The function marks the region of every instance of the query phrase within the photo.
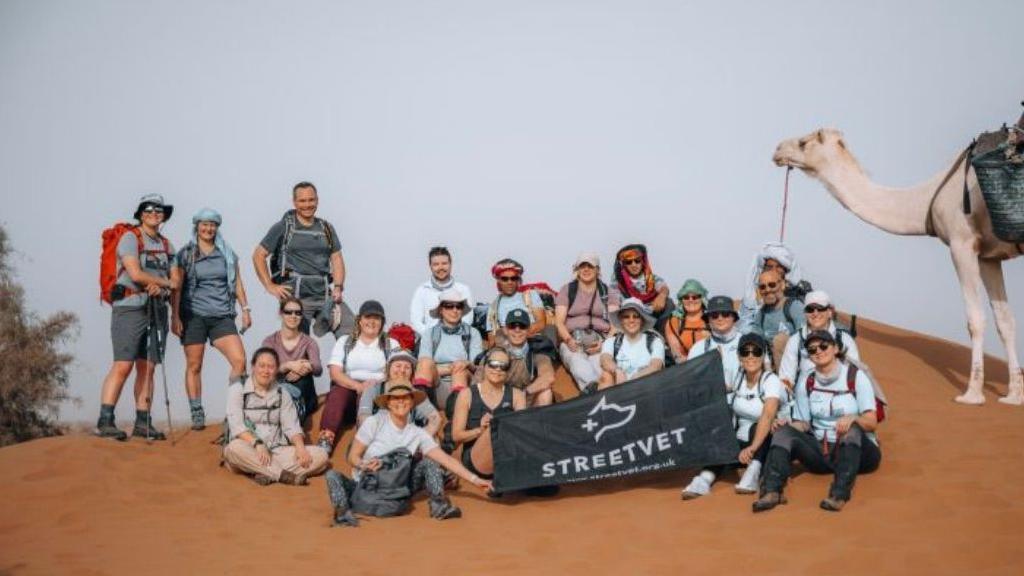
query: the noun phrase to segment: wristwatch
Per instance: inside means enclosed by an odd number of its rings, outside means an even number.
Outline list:
[[[245,312],[251,312],[251,307],[248,305],[246,305],[242,307],[242,310]]]
[[[261,438],[257,437],[256,437],[252,443],[252,447],[255,448],[260,445],[263,445],[264,443]]]

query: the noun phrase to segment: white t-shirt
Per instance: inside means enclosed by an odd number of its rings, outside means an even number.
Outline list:
[[[737,352],[741,333],[734,329],[734,336],[729,340],[721,341],[711,336],[707,337],[696,342],[691,349],[688,355],[688,359],[695,358],[716,349],[720,351],[725,379],[724,385],[729,391],[741,368]]]
[[[737,421],[737,439],[743,441],[749,441],[752,437],[753,428],[761,417],[764,407],[765,401],[770,398],[779,399],[779,414],[783,414],[783,408],[788,402],[788,393],[781,381],[776,375],[770,372],[763,372],[759,380],[752,388],[747,384],[745,376],[741,373],[737,376],[737,380],[731,398],[732,409]]]
[[[376,380],[382,380],[385,376],[384,372],[386,363],[386,357],[376,337],[369,345],[358,339],[348,356],[346,373],[349,377],[357,381]],[[333,348],[328,365],[345,366],[345,346],[351,336],[347,335],[338,339]],[[399,347],[398,342],[393,339],[389,339],[388,346],[392,350]]]
[[[414,455],[418,453],[425,454],[438,446],[435,440],[424,430],[410,421],[401,429],[394,424],[387,410],[383,410],[367,418],[359,428],[354,438],[367,447],[363,457],[364,461],[373,458],[380,457],[399,448],[404,448]],[[359,471],[355,470],[353,476],[359,479]]]
[[[805,383],[806,378],[814,367],[813,363],[802,346],[810,329],[804,325],[797,334],[787,340],[786,346],[780,363],[779,374],[780,379],[788,380],[794,384]],[[841,334],[842,342],[848,359],[860,360],[859,350],[855,340],[845,329]],[[827,329],[834,337],[837,332],[835,324],[831,321]]]
[[[795,386],[796,408],[794,419],[811,423],[814,434],[820,440],[826,438],[828,442],[836,442],[835,422],[841,417],[848,415],[859,415],[864,412],[876,410],[876,400],[873,387],[866,373],[862,370],[858,370],[854,386],[856,394],[850,394],[847,383],[848,364],[842,363],[836,375],[830,379],[824,378],[814,370],[815,382],[814,389],[808,394],[806,383]],[[866,436],[877,445],[877,439],[875,433],[867,432]]]
[[[429,313],[439,304],[439,296],[441,292],[434,288],[430,280],[418,286],[413,295],[410,306],[410,324],[421,336],[425,335],[433,325],[437,324],[439,320],[431,317]],[[464,284],[455,281],[452,287],[458,290],[466,300],[469,306],[473,307],[473,301],[470,289]],[[462,319],[463,323],[472,324],[473,314],[467,314]]]
[[[664,362],[665,352],[664,341],[660,338],[654,338],[651,344],[651,351],[647,347],[647,334],[642,332],[632,341],[628,336],[624,336],[617,356],[613,358],[618,368],[622,370],[628,378],[633,378],[637,372],[647,367],[654,358]],[[615,338],[606,338],[602,344],[601,353],[613,356]]]

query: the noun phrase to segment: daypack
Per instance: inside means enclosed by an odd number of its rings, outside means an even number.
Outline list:
[[[459,329],[459,333],[466,355],[467,361],[472,362],[474,359],[470,357],[471,337],[472,337],[471,328],[460,321]],[[435,355],[443,335],[442,333],[443,329],[440,322],[431,327],[431,351]]]
[[[285,280],[290,276],[290,271],[287,266],[287,250],[294,236],[297,225],[297,219],[295,215],[295,210],[287,210],[281,221],[285,227],[281,238],[271,254],[270,263],[270,270],[272,277],[276,280]],[[331,233],[331,229],[327,222],[314,216],[314,226],[319,224],[322,231],[322,235],[330,252],[334,252],[335,240]]]
[[[350,335],[343,348],[344,354],[342,365],[342,371],[347,374],[347,363],[350,352],[353,350],[359,338]],[[388,344],[390,337],[388,331],[382,331],[378,338],[378,345],[382,351],[385,357],[385,364],[390,357],[391,350]]]
[[[303,398],[301,389],[297,386],[289,382],[280,379],[278,383],[279,388],[283,388],[290,396],[296,409],[300,424],[304,421],[306,414],[306,405]]]
[[[245,410],[251,409],[248,405],[248,398],[253,392],[243,393],[242,402],[244,425],[249,432],[255,435],[255,424],[244,415]],[[225,416],[223,424],[223,431],[218,440],[221,445],[226,447],[230,442],[233,435],[228,423],[227,415]],[[279,384],[277,389],[278,393],[278,401],[276,406],[268,406],[262,409],[268,411],[277,410],[281,410],[283,406],[283,387]],[[300,410],[300,402],[296,401],[295,403],[297,410]],[[236,385],[245,386],[240,381],[231,385]],[[281,428],[279,417],[278,426],[279,433]],[[294,394],[289,390],[290,395],[292,395],[295,401]],[[299,389],[293,385],[292,388]],[[300,415],[300,423],[302,416]]]
[[[877,422],[882,423],[886,418],[886,409],[888,405],[885,395],[877,381],[866,367],[858,363],[850,362],[848,364],[846,383],[847,385],[847,391],[835,391],[818,388],[815,387],[815,374],[813,371],[808,376],[806,382],[806,389],[808,396],[815,390],[828,394],[836,395],[849,393],[856,398],[856,379],[857,373],[863,369],[872,385],[875,397],[875,407]]]
[[[99,279],[101,301],[110,304],[119,300],[142,292],[116,284],[122,268],[117,253],[117,247],[123,235],[130,232],[136,236],[140,261],[141,262],[143,254],[164,252],[168,258],[172,257],[169,241],[164,236],[160,236],[163,246],[163,251],[146,250],[140,227],[132,224],[122,222],[113,225],[102,232],[102,243]]]
[[[794,285],[787,285],[783,292],[784,296],[803,302],[807,293],[814,291],[812,286],[807,280],[802,280]]]
[[[646,330],[644,333],[648,352],[653,356],[653,341],[662,339],[661,335],[653,330]],[[614,336],[613,343],[613,352],[612,356],[613,360],[617,360],[618,354],[623,344],[625,335],[623,332],[619,332]]]
[[[409,510],[412,493],[410,488],[413,464],[412,456],[405,448],[399,448],[380,457],[381,467],[375,472],[363,472],[351,497],[350,505],[353,512],[360,514],[378,517],[400,516]]]
[[[388,335],[393,339],[397,341],[400,347],[405,350],[414,350],[418,336],[415,330],[410,325],[403,323],[393,323],[387,331]]]

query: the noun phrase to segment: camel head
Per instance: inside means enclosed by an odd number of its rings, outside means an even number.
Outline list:
[[[778,145],[772,159],[776,165],[798,168],[812,176],[818,175],[827,166],[836,162],[847,162],[853,159],[848,152],[841,132],[835,129],[823,128],[799,138],[788,139]]]

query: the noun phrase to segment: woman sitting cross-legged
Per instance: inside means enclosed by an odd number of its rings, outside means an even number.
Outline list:
[[[252,360],[252,374],[246,382],[232,384],[228,389],[227,416],[229,444],[224,449],[223,457],[227,468],[235,472],[252,475],[257,483],[263,485],[279,482],[283,484],[304,485],[308,477],[320,474],[328,465],[328,452],[317,446],[306,446],[294,403],[290,395],[284,392],[277,381],[279,362],[276,352],[272,348],[263,347],[255,351]]]
[[[620,308],[612,318],[612,324],[618,332],[615,336],[604,340],[601,351],[601,360],[602,374],[597,388],[604,389],[657,372],[664,367],[665,346],[660,334],[654,331],[655,318],[649,314],[645,305],[638,299],[630,298],[623,301]]]
[[[795,385],[796,410],[793,423],[776,430],[764,466],[760,498],[753,505],[753,512],[767,511],[784,502],[783,489],[791,473],[791,461],[796,458],[809,472],[817,474],[833,474],[834,478],[827,497],[819,503],[822,509],[839,512],[850,498],[857,474],[874,471],[880,464],[881,454],[875,431],[877,426],[876,399],[873,387],[868,375],[854,365],[843,362],[837,350],[835,337],[827,330],[811,332],[805,339],[805,347],[815,367],[805,381]]]
[[[413,455],[422,455],[412,467],[409,490],[414,493],[425,488],[429,496],[430,516],[440,520],[461,517],[461,510],[450,502],[444,492],[445,479],[442,467],[480,488],[490,491],[492,483],[479,477],[443,451],[430,434],[411,422],[410,414],[415,406],[425,401],[427,395],[406,382],[388,382],[385,391],[376,397],[375,403],[381,410],[365,420],[356,433],[347,459],[353,468],[353,480],[334,470],[329,471],[326,477],[330,500],[334,509],[334,520],[337,525],[358,526],[358,522],[349,506],[362,475],[375,473],[381,469],[383,459],[395,451],[402,449]]]

